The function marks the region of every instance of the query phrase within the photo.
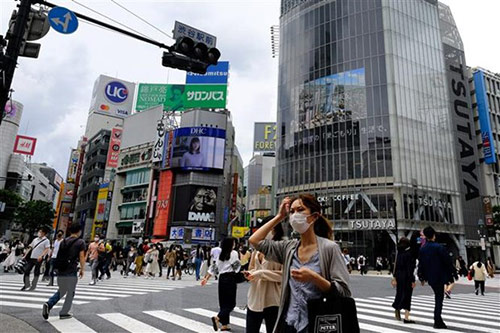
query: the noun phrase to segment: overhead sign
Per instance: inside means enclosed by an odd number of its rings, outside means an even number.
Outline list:
[[[375,219],[371,220],[369,219],[361,219],[359,220],[349,220],[349,229],[354,230],[390,230],[395,229],[395,219]]]
[[[55,30],[60,33],[65,34],[70,34],[76,31],[78,27],[78,20],[75,14],[71,11],[63,7],[55,7],[49,11],[48,15],[49,21],[50,26]]]
[[[254,152],[274,152],[276,148],[277,130],[276,123],[272,122],[265,123],[261,122],[256,122],[254,125],[254,142],[253,146],[254,148]]]
[[[217,65],[212,65],[207,68],[207,74],[200,74],[189,72],[186,73],[186,84],[227,84],[229,75],[229,61],[219,61]]]
[[[80,149],[72,149],[69,163],[66,181],[69,183],[74,183],[77,175],[78,166],[80,158],[81,152],[80,154]]]
[[[106,166],[108,168],[116,168],[118,167],[118,163],[121,144],[122,136],[122,131],[124,131],[120,128],[113,128],[112,131],[109,145]]]
[[[235,238],[242,238],[246,235],[245,234],[251,229],[247,227],[243,227],[233,226],[232,229],[232,237]]]
[[[139,84],[136,106],[136,110],[140,111],[154,107],[159,105],[163,105],[165,111],[181,111],[194,108],[226,108],[227,85],[223,84],[215,85],[193,84],[186,85],[178,84],[173,85],[163,84]]]
[[[17,135],[16,138],[13,152],[27,155],[32,156],[34,153],[37,139],[32,137]]]
[[[135,87],[134,83],[121,80],[103,75],[100,75],[94,84],[90,112],[95,112],[108,115],[123,117],[127,117],[132,112]]]
[[[217,198],[217,188],[201,185],[183,185],[175,188],[175,198],[173,212],[173,221],[184,222],[199,222],[214,223],[216,218]]]
[[[176,21],[175,22],[173,33],[173,39],[176,40],[180,37],[188,37],[192,39],[196,42],[200,42],[206,44],[210,48],[216,47],[216,42],[217,38],[214,36],[202,31],[180,22]]]

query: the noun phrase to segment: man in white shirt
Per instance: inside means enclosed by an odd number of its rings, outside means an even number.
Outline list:
[[[27,262],[25,269],[24,278],[24,285],[21,289],[21,291],[28,290],[32,291],[36,289],[40,273],[40,267],[44,257],[47,255],[50,249],[50,242],[46,236],[50,229],[44,226],[39,229],[38,233],[38,237],[33,240],[30,245],[30,250],[28,250],[27,254],[24,258]],[[30,274],[33,267],[35,267],[34,274],[34,278],[30,287]]]
[[[50,267],[49,272],[50,278],[49,282],[47,286],[53,286],[54,284],[54,263],[57,256],[60,245],[64,238],[64,232],[61,230],[59,230],[56,237],[58,237],[54,240],[53,245],[52,252],[50,262]]]
[[[211,259],[211,264],[216,264],[221,252],[220,243],[216,243],[218,244],[213,248],[212,248],[210,253]],[[215,279],[217,280],[218,279],[217,275],[215,275]]]

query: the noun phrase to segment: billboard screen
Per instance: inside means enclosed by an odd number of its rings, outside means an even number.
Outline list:
[[[276,123],[274,122],[262,123],[264,122],[256,122],[254,125],[254,142],[253,146],[254,152],[275,152],[277,133]]]
[[[186,170],[197,170],[201,171],[215,169],[223,169],[225,149],[225,145],[226,131],[218,128],[198,127],[186,127],[177,129],[174,132],[172,143],[170,161],[170,167],[175,168],[180,168]]]
[[[134,83],[121,80],[103,75],[100,75],[94,85],[90,109],[90,112],[94,111],[95,112],[109,115],[113,115],[122,117],[126,117],[130,115],[132,110],[135,89],[135,85]]]
[[[186,84],[228,84],[229,68],[229,61],[219,61],[217,65],[212,65],[207,68],[207,74],[200,74],[189,72],[187,72],[186,77]]]
[[[482,71],[478,70],[473,74],[474,82],[476,90],[476,95],[478,111],[483,149],[485,164],[496,164],[496,153],[494,143],[494,139],[491,126],[490,117],[488,98],[486,92],[485,79],[484,75]]]
[[[35,150],[37,139],[32,137],[17,135],[16,138],[13,152],[15,153],[24,154],[26,155],[33,156]]]
[[[157,198],[156,214],[153,232],[154,237],[161,237],[167,235],[167,230],[168,222],[172,205],[171,198],[172,200],[173,171],[169,170],[164,170],[166,171],[161,171],[160,175]]]
[[[175,191],[175,204],[173,220],[181,222],[208,222],[212,223],[215,222],[215,218],[217,199],[217,188],[215,187],[191,185],[177,187]]]
[[[163,105],[165,111],[181,111],[194,108],[226,108],[227,85],[223,84],[191,84],[187,85],[181,84],[139,84],[136,106],[136,111],[141,111],[159,105]]]

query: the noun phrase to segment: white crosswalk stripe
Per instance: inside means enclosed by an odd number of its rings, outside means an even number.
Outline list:
[[[161,309],[130,313],[124,313],[116,312],[85,315],[67,320],[61,320],[57,317],[51,317],[48,322],[58,331],[62,333],[83,332],[118,331],[118,326],[121,330],[132,333],[186,332],[207,333],[213,332],[210,318],[217,314],[217,309],[197,308],[186,308],[182,309]],[[401,321],[396,321],[394,317],[394,311],[392,307],[393,297],[382,297],[356,298],[358,316],[361,332],[393,333],[434,332],[433,323],[433,299],[422,296],[415,296],[412,306],[411,319],[415,320],[416,324],[406,324]],[[499,293],[492,294],[488,298],[469,294],[452,295],[452,299],[445,300],[443,313],[443,317],[449,329],[445,332],[455,333],[472,332],[497,333],[500,326],[500,315],[493,316],[486,313],[498,313],[498,305],[494,301],[500,297]],[[229,320],[234,332],[244,332],[246,324],[246,310],[235,308]],[[474,303],[483,304],[485,313],[472,306],[468,309],[464,304]],[[265,326],[261,325],[260,332],[266,332]],[[9,304],[16,302],[3,301],[8,306],[16,306]],[[96,317],[102,321],[96,324]],[[482,298],[489,303],[481,303]],[[33,302],[28,304],[33,307]]]
[[[145,295],[153,293],[157,293],[190,287],[199,286],[199,282],[187,279],[179,281],[167,280],[165,278],[149,279],[130,277],[126,279],[120,276],[115,275],[111,279],[98,282],[97,285],[89,285],[90,279],[88,276],[78,282],[73,303],[75,305],[81,305],[98,301],[106,301],[118,298],[122,298]],[[35,291],[19,291],[23,285],[22,275],[0,275],[0,306],[20,308],[41,309],[42,305],[58,290],[57,286],[48,286],[44,283],[40,281]],[[58,303],[62,304],[64,298]]]

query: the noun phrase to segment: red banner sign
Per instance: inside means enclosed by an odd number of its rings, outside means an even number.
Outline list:
[[[153,236],[157,238],[167,236],[167,230],[169,217],[172,204],[171,202],[172,198],[173,172],[170,169],[165,171],[161,171],[159,179],[156,213],[155,221],[153,231]]]
[[[27,155],[32,156],[34,153],[37,139],[32,137],[17,135],[15,142],[14,151],[16,153],[24,154]]]
[[[117,168],[118,166],[118,162],[119,156],[122,137],[122,129],[120,128],[113,128],[112,130],[109,147],[108,150],[107,161],[106,166],[109,168]]]

